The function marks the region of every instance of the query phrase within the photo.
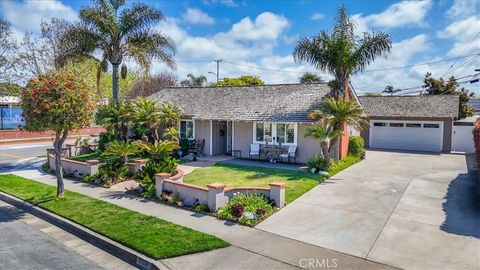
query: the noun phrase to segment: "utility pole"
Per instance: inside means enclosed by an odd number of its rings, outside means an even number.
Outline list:
[[[219,60],[214,60],[216,63],[216,81],[218,84],[219,78],[219,65],[222,60],[223,59],[217,59]]]

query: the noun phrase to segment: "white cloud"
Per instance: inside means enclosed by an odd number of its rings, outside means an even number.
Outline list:
[[[432,5],[431,0],[425,1],[403,1],[392,5],[382,12],[381,13],[364,16],[361,14],[356,14],[352,16],[357,23],[357,30],[362,33],[371,27],[376,27],[388,29],[392,28],[410,26],[418,26],[423,27],[425,24],[424,20],[427,13],[430,9]]]
[[[48,20],[52,17],[55,17],[69,21],[73,21],[77,18],[77,14],[75,10],[57,0],[47,1],[24,0],[23,2],[7,1],[1,1],[0,3],[1,11],[6,19],[8,19],[16,30],[24,32],[39,32],[41,20]]]
[[[213,25],[215,22],[214,18],[213,18],[206,13],[198,9],[190,8],[189,7],[183,15],[183,19],[187,22],[193,24]]]
[[[235,7],[239,5],[233,0],[204,0],[203,2],[206,4],[216,4],[218,3],[226,6]]]
[[[461,19],[477,14],[477,13],[479,2],[478,0],[455,0],[453,5],[448,9],[446,13],[447,17],[451,18],[452,19]]]
[[[437,36],[444,39],[451,39],[455,41],[450,49],[447,54],[450,56],[456,56],[478,52],[480,49],[480,38],[477,33],[480,33],[480,17],[476,16],[472,16],[470,17],[459,21],[455,21],[446,27],[444,30],[437,32]]]
[[[174,19],[169,18],[157,28],[175,40],[177,47],[177,68],[176,72],[180,78],[184,78],[188,73],[207,75],[209,82],[215,80],[214,76],[208,75],[208,71],[216,71],[216,66],[213,61],[189,62],[182,62],[182,60],[205,60],[222,59],[227,60],[220,64],[220,77],[232,77],[244,75],[258,75],[268,83],[277,83],[296,82],[302,72],[315,70],[307,65],[299,65],[293,62],[293,58],[290,54],[284,55],[278,55],[274,52],[278,43],[286,37],[285,31],[290,24],[287,19],[282,16],[269,12],[264,12],[253,19],[246,17],[233,24],[229,30],[206,36],[195,36],[190,34]],[[153,72],[159,72],[166,67],[159,63],[154,63]],[[265,70],[261,68],[285,71],[283,72]],[[228,61],[236,64],[231,64]]]
[[[365,72],[361,74],[355,75],[352,79],[354,85],[357,89],[370,91],[375,90],[381,91],[387,85],[393,85],[394,87],[401,88],[418,85],[422,85],[422,80],[426,72],[424,69],[419,69],[411,68],[409,69],[400,69]],[[388,69],[394,67],[400,67],[409,65],[413,59],[416,62],[424,62],[435,61],[430,58],[425,60],[419,59],[421,58],[416,56],[430,50],[432,46],[430,43],[429,38],[426,34],[421,34],[392,44],[392,53],[385,59],[381,58],[372,63],[367,69],[368,70]],[[430,69],[430,71],[434,71],[434,69]]]
[[[321,20],[325,18],[325,14],[321,13],[316,13],[312,15],[310,19],[313,20]]]
[[[234,24],[228,34],[236,39],[259,40],[274,40],[278,38],[282,31],[283,31],[289,26],[289,22],[285,17],[269,12],[264,12],[256,17],[254,21],[253,21],[248,17],[243,18],[240,22]]]

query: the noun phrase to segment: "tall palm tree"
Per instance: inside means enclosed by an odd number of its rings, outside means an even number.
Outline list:
[[[343,97],[339,99],[329,98],[319,106],[320,107],[309,115],[310,118],[316,120],[318,125],[324,125],[332,128],[333,131],[337,131],[341,133],[345,124],[357,129],[367,128],[369,125],[368,119],[361,108],[354,100]],[[328,152],[331,153],[339,138],[340,137],[334,137],[330,142],[329,148],[330,148]]]
[[[335,26],[334,26],[332,33],[322,31],[312,38],[304,37],[297,41],[293,54],[295,61],[300,62],[307,62],[324,72],[328,72],[334,76],[337,82],[335,87],[332,91],[335,98],[345,95],[345,83],[349,81],[349,76],[361,72],[379,56],[386,56],[390,51],[392,46],[390,37],[387,33],[380,32],[365,33],[360,37],[355,36],[355,22],[348,16],[347,9],[343,5],[339,8]]]
[[[127,66],[122,65],[124,59],[132,59],[146,71],[150,68],[153,59],[160,60],[172,68],[176,65],[173,57],[175,46],[173,40],[156,30],[151,29],[151,26],[165,19],[162,13],[158,10],[142,3],[136,3],[126,8],[126,0],[96,0],[96,5],[82,8],[79,13],[80,21],[70,26],[62,41],[67,53],[62,57],[75,57],[93,54],[96,49],[102,50],[103,56],[101,61],[103,66],[108,62],[112,65],[112,85],[113,99],[119,103],[119,68],[121,64],[121,77],[126,78]]]

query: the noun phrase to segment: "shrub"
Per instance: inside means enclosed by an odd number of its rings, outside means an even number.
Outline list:
[[[99,167],[99,171],[95,174],[83,177],[83,181],[87,182],[92,183],[100,184],[106,186],[110,186],[115,183],[120,182],[124,180],[130,176],[130,172],[127,166],[114,161],[110,161],[104,164]]]
[[[324,158],[320,155],[314,155],[307,160],[307,165],[309,170],[313,169],[320,170],[325,169],[325,165],[326,166]]]
[[[474,126],[473,131],[474,143],[476,156],[477,168],[480,168],[480,119],[477,119]]]
[[[105,150],[102,154],[102,156],[109,157],[114,159],[118,159],[118,161],[121,165],[125,165],[128,161],[128,156],[133,155],[139,152],[139,150],[137,146],[126,141],[120,141],[116,140],[111,142],[110,142],[106,145],[106,149]]]
[[[226,206],[222,208],[217,211],[217,217],[224,219],[233,219],[237,220],[241,223],[247,225],[252,226],[256,224],[271,214],[274,210],[272,203],[265,195],[252,193],[248,194],[235,194],[233,198],[228,202]]]
[[[364,141],[362,137],[360,136],[350,136],[349,139],[348,153],[353,156],[358,157],[362,157],[365,151],[364,145]]]
[[[105,132],[103,132],[99,134],[99,142],[98,149],[101,153],[102,152],[105,150],[106,146],[109,142],[114,141],[115,137],[114,133],[109,131]]]
[[[244,208],[242,204],[237,204],[239,203],[232,205],[230,209],[231,209],[231,214],[232,212],[233,217],[238,218],[240,218],[243,214],[245,209]]]
[[[207,205],[199,204],[195,206],[194,209],[195,212],[210,212],[210,210],[208,206]]]

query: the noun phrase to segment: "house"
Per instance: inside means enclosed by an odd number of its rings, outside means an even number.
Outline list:
[[[439,152],[450,152],[452,149],[452,130],[454,119],[458,118],[459,104],[459,96],[439,95],[429,96],[367,96],[359,97],[360,103],[363,109],[370,119],[370,128],[362,131],[361,134],[364,139],[367,147],[389,149],[409,150]]]
[[[182,87],[162,89],[151,96],[152,99],[163,102],[171,102],[180,107],[182,114],[180,125],[180,137],[190,139],[205,140],[203,154],[208,155],[230,154],[234,152],[237,157],[248,158],[251,144],[258,144],[262,147],[269,145],[296,146],[296,162],[304,162],[313,155],[320,153],[319,141],[313,138],[305,137],[305,132],[312,120],[308,118],[308,114],[318,107],[330,90],[326,84],[281,84],[272,85],[241,87],[194,87],[188,88]]]

